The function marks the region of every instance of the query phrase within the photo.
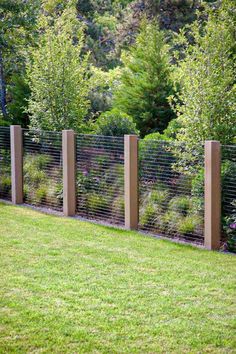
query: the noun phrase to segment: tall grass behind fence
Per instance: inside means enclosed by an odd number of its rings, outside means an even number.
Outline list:
[[[89,218],[100,220],[111,223],[124,224],[124,139],[117,137],[98,136],[92,135],[78,135],[76,139],[77,183],[77,214]]]
[[[59,210],[62,210],[63,194],[62,169],[62,134],[57,132],[35,131],[23,130],[23,167],[24,189],[24,202],[28,204]]]
[[[0,127],[0,198],[8,200],[12,199],[11,198],[11,163],[10,142],[10,128],[8,127]]]
[[[180,155],[189,154],[183,145],[160,141],[150,140],[139,140],[139,147],[139,227],[144,230],[155,233],[164,235],[168,237],[181,239],[203,243],[203,220],[204,192],[203,165],[203,146],[197,154],[195,151],[194,163],[200,166],[201,175],[199,178],[197,192],[195,189],[198,176],[193,174],[194,168],[189,171],[181,164]]]
[[[222,145],[221,149],[222,149],[221,174],[222,198],[222,210],[223,224],[222,222],[223,230],[222,235],[223,241],[230,235],[235,235],[235,243],[236,241],[236,145]],[[235,245],[236,248],[236,242]]]

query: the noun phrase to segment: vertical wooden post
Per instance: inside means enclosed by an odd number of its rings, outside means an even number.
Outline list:
[[[206,141],[205,144],[205,232],[204,239],[205,247],[209,249],[217,249],[220,247],[221,229],[221,150],[220,143],[217,141]]]
[[[124,140],[124,149],[125,163],[124,167],[125,171],[124,170],[125,186],[125,227],[128,229],[138,229],[138,137],[135,135],[125,135]]]
[[[63,130],[62,135],[62,140],[63,162],[63,212],[65,216],[74,216],[76,208],[76,198],[75,175],[75,134],[73,130]]]
[[[15,204],[19,204],[23,203],[23,158],[22,135],[22,130],[20,125],[12,125],[10,128],[11,151],[11,177],[12,199],[12,203]]]

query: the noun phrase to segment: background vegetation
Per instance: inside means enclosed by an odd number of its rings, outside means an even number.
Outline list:
[[[207,139],[219,140],[223,144],[234,144],[236,140],[236,81],[235,70],[236,48],[236,6],[234,0],[203,1],[198,0],[47,0],[0,0],[0,104],[1,108],[0,125],[20,124],[25,127],[49,130],[74,129],[78,132],[102,135],[122,136],[127,133],[136,133],[146,140],[175,140],[184,146],[184,150],[177,148],[168,153],[179,163],[170,167],[187,176],[190,181],[193,198],[202,198],[203,177],[201,156],[203,141]],[[145,196],[147,204],[143,211],[143,222],[151,213],[149,197]],[[234,168],[228,169],[223,168],[221,173],[233,176]],[[235,220],[235,215],[232,210],[232,215],[224,214],[225,220]],[[224,163],[235,164],[226,157]],[[233,207],[236,200],[231,200]]]

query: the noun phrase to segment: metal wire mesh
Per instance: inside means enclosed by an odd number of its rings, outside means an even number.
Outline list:
[[[10,128],[8,127],[0,127],[0,198],[8,200],[12,199],[11,198],[11,164],[10,143]]]
[[[24,150],[23,161],[24,191],[24,202],[28,204],[59,210],[62,210],[63,196],[62,165],[62,137],[61,133],[53,132],[39,131],[23,130],[23,146]]]
[[[192,151],[192,153],[182,144],[151,140],[139,140],[139,197],[140,201],[139,218],[139,225],[140,229],[168,237],[175,238],[193,242],[202,243],[203,239],[204,178],[203,161],[204,156],[202,147],[197,151]],[[187,163],[186,156],[191,160]]]
[[[120,224],[124,223],[124,138],[115,137],[88,135],[77,135],[77,146],[77,213],[84,217],[105,221],[111,223]]]
[[[222,196],[222,218],[223,222],[222,224],[223,228],[222,237],[222,241],[225,241],[230,238],[235,245],[236,249],[236,145],[222,145],[222,153],[221,174]]]

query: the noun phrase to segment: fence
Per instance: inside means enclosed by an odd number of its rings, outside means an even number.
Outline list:
[[[86,218],[123,226],[129,229],[138,229],[171,238],[203,244],[210,249],[217,249],[231,231],[230,226],[236,224],[236,184],[235,180],[236,164],[236,146],[222,146],[217,142],[209,141],[191,151],[188,146],[174,142],[163,142],[152,140],[140,140],[135,136],[127,135],[123,138],[91,135],[76,135],[73,131],[53,132],[25,130],[16,125],[9,128],[0,127],[0,198],[11,199],[14,204],[23,203],[58,210],[69,216],[79,215]],[[221,215],[224,221],[221,226]]]

